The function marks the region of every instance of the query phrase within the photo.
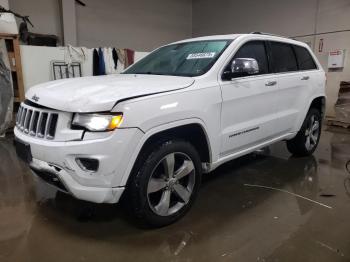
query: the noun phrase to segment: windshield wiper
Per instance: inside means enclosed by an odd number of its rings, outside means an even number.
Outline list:
[[[168,73],[152,72],[148,71],[150,72],[125,72],[121,74],[134,74],[151,75],[157,75],[174,76],[181,76],[190,77],[194,76],[192,74],[188,74],[182,73],[183,74],[177,73],[179,74],[172,73]]]
[[[169,75],[171,74],[162,73],[158,72],[160,73],[154,72],[149,71],[147,72],[137,72],[123,73],[126,74],[140,74],[155,75]]]

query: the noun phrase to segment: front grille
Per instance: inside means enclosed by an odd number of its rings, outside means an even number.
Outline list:
[[[58,113],[54,113],[50,111],[46,111],[45,109],[39,108],[29,107],[22,104],[19,108],[17,115],[16,121],[16,125],[19,130],[24,133],[34,137],[42,138],[52,140],[55,136],[58,119]]]

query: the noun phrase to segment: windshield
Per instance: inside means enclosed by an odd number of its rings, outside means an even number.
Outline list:
[[[231,40],[208,40],[206,41],[199,41],[174,44],[162,47],[153,52],[132,66],[123,73],[126,74],[147,74],[162,75],[185,76],[196,76],[204,74],[210,69],[226,48],[230,44]]]

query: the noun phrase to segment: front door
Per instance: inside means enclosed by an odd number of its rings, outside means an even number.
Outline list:
[[[259,67],[259,71],[256,75],[243,76],[239,76],[227,81],[221,80],[222,97],[223,101],[221,118],[222,142],[220,158],[254,146],[273,138],[276,136],[274,126],[277,122],[276,105],[278,87],[275,75],[270,73],[266,50],[266,45],[264,41],[251,41],[242,45],[233,58],[254,58],[258,63]],[[228,66],[230,67],[231,61]]]

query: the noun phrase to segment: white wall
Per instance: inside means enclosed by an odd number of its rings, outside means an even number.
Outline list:
[[[326,72],[327,78],[327,87],[326,91],[327,99],[327,116],[331,117],[335,117],[334,105],[338,97],[339,85],[341,81],[350,81],[350,61],[349,57],[350,47],[350,32],[335,32],[337,33],[322,34],[313,36],[301,37],[295,39],[306,42],[311,42],[315,53]],[[317,17],[314,22],[315,32],[320,33],[338,31],[350,29],[350,18],[348,14],[350,13],[350,2],[347,0],[319,0],[318,13]],[[341,70],[330,71],[327,69],[328,57],[328,53],[338,49],[347,49],[347,55],[345,61],[345,67]],[[322,52],[319,52],[320,39],[323,39],[323,48]]]
[[[126,47],[138,50],[145,50],[150,51],[160,45],[185,38],[191,37],[192,29],[192,0],[150,0],[146,1],[132,0],[121,0],[117,1],[113,0],[83,0],[87,7],[77,6],[77,21],[78,45],[90,47],[95,46],[105,46],[116,45],[120,47]]]
[[[51,34],[56,35],[61,38],[62,34],[61,26],[60,9],[58,0],[10,0],[9,4],[11,10],[18,13],[22,15],[29,15],[30,19],[34,25],[33,29],[29,24],[28,29],[32,32],[46,34]]]
[[[302,35],[314,32],[314,22],[316,14],[317,0],[295,0],[291,1],[275,0],[252,0],[248,1],[232,0],[216,0],[215,3],[211,0],[193,0],[193,35],[198,36],[212,34],[247,33],[254,31],[260,31],[286,35]]]
[[[74,0],[61,0],[62,20],[63,43],[64,45],[68,45],[77,46],[77,35],[76,14],[76,4]]]
[[[334,117],[335,115],[334,109],[334,105],[338,97],[339,85],[341,81],[350,81],[350,61],[349,57],[350,53],[350,32],[346,32],[342,33],[330,34],[325,35],[321,35],[316,37],[316,46],[315,51],[317,56],[326,72],[327,78],[327,87],[326,91],[328,103],[327,115]],[[328,54],[331,51],[337,50],[338,49],[346,49],[347,51],[345,62],[345,66],[343,70],[329,71],[327,70]],[[323,52],[318,52],[317,50],[319,41],[322,37],[324,44]]]
[[[67,48],[63,47],[48,47],[36,46],[20,45],[24,87],[26,92],[30,87],[34,86],[34,85],[54,80],[51,65],[51,61],[68,61],[68,57]],[[92,76],[92,49],[85,49],[86,60],[81,62],[82,68],[82,76]],[[149,53],[146,52],[135,52],[135,62],[139,60]],[[33,66],[33,61],[35,61],[35,66]]]
[[[216,34],[239,33],[245,33],[255,31],[259,31],[273,33],[288,36],[295,36],[315,34],[332,31],[345,30],[350,30],[350,0],[310,0],[306,1],[302,0],[285,1],[277,0],[253,0],[249,1],[229,0],[216,0],[214,9],[212,0],[193,0],[193,36]],[[350,54],[350,32],[345,32],[304,37],[298,37],[295,39],[311,43],[315,53],[322,64],[327,74],[327,107],[326,112],[327,116],[334,116],[334,104],[337,99],[340,81],[350,81],[350,59],[348,58]],[[344,69],[334,72],[328,72],[327,67],[328,52],[336,49],[348,49],[348,54]],[[321,38],[324,40],[324,47],[322,52],[318,52],[318,45]]]
[[[77,4],[75,7],[76,11],[77,41],[78,46],[94,47],[103,46],[113,46],[132,49],[149,51],[163,44],[190,37],[192,33],[192,0],[149,0],[145,1],[135,0],[84,0],[86,7],[81,6]],[[58,35],[62,40],[62,30],[60,14],[60,0],[10,0],[10,6],[12,10],[24,15],[29,15],[36,27],[29,29],[34,32],[52,34]]]

